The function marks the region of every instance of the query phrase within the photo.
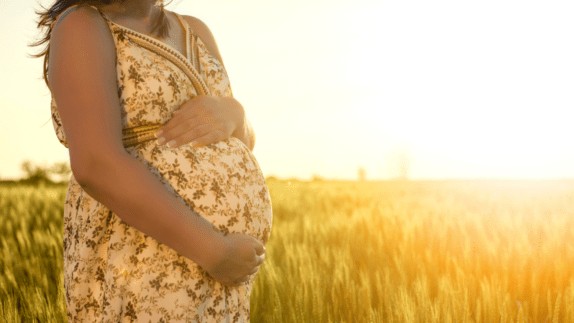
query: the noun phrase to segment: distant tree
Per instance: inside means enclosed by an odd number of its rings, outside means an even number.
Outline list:
[[[25,161],[21,164],[21,168],[25,174],[23,180],[24,182],[33,183],[31,184],[47,183],[52,182],[49,177],[49,172],[47,168],[42,166],[36,165],[29,161]]]
[[[314,182],[320,182],[324,181],[324,178],[322,176],[315,174],[314,174],[311,179]]]
[[[359,167],[358,170],[358,180],[361,181],[365,181],[366,179],[366,172],[365,168],[361,167]]]
[[[68,163],[66,162],[60,162],[56,163],[50,167],[49,172],[52,176],[51,177],[56,179],[57,182],[64,182],[68,181],[72,172],[70,167]]]
[[[33,184],[50,183],[60,183],[68,181],[71,174],[71,169],[68,163],[64,162],[60,162],[56,163],[51,166],[46,166],[35,164],[30,161],[25,161],[21,164],[21,168],[24,172],[24,176],[21,181],[24,182]]]

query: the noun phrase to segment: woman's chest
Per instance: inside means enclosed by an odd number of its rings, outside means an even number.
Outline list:
[[[232,96],[230,83],[223,65],[215,58],[208,53],[204,45],[196,39],[192,48],[194,54],[186,57],[177,51],[177,49],[160,42],[132,35],[127,31],[118,28],[112,30],[116,41],[117,63],[117,78],[122,110],[126,125],[146,123],[163,123],[169,119],[173,111],[186,101],[198,95]]]

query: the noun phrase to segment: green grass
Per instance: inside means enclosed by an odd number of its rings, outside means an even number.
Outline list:
[[[0,318],[6,322],[63,322],[65,318],[64,297],[63,299],[62,222],[63,203],[65,196],[65,188],[61,186],[35,188],[31,186],[11,186],[0,186]]]
[[[269,181],[274,207],[273,231],[267,247],[267,258],[258,277],[251,300],[252,322],[574,322],[574,186],[574,182],[486,182],[382,182],[378,183],[274,181]],[[65,189],[56,187],[35,188],[14,186],[0,188],[0,316],[10,322],[30,321],[55,322],[64,320],[61,250],[61,215]]]

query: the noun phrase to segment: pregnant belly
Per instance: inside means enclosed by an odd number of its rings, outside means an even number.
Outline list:
[[[159,146],[154,142],[150,142],[127,149],[139,159],[146,163],[155,174],[159,175],[166,186],[181,197],[193,210],[210,221],[216,228],[225,233],[236,232],[246,233],[266,242],[269,237],[272,221],[271,203],[268,190],[262,173],[254,157],[242,142],[235,138],[227,140],[205,147],[194,148],[189,145],[185,145],[175,148]]]

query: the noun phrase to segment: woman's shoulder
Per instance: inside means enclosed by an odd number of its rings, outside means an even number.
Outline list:
[[[49,42],[49,61],[48,65],[52,66],[54,62],[70,62],[74,59],[82,60],[86,60],[93,55],[99,59],[90,63],[93,65],[114,63],[116,54],[114,41],[108,25],[97,9],[86,5],[79,5],[68,8],[59,15],[52,26],[52,30]],[[59,64],[60,68],[66,64]]]
[[[74,5],[61,13],[53,23],[50,42],[50,47],[58,46],[64,43],[75,43],[79,46],[82,44],[93,43],[99,46],[103,49],[114,49],[108,45],[113,45],[113,39],[109,30],[108,24],[97,8],[87,5]]]
[[[59,25],[63,24],[77,26],[87,25],[100,24],[104,23],[105,21],[100,12],[96,7],[90,5],[84,4],[76,4],[78,5],[73,5],[66,9],[56,17],[52,26],[52,29],[54,29]]]
[[[65,40],[87,42],[95,41],[101,45],[112,40],[107,23],[97,8],[87,5],[81,4],[72,6],[63,11],[53,22],[50,43],[50,47],[57,46],[61,41]]]

